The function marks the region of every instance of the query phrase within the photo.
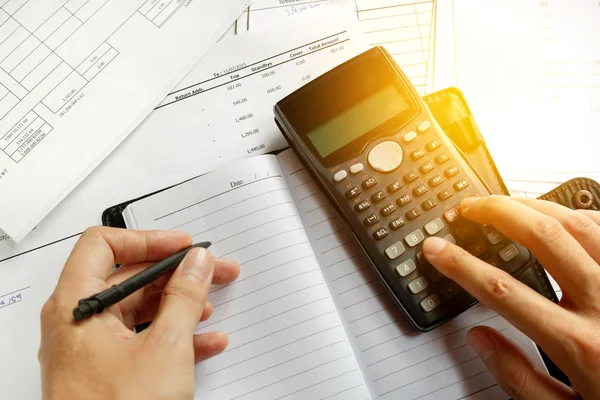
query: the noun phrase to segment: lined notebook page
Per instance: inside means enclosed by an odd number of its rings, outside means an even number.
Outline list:
[[[374,398],[387,399],[505,399],[509,398],[496,386],[491,374],[467,343],[466,336],[468,330],[477,325],[487,325],[503,332],[514,329],[504,319],[488,308],[479,305],[472,308],[438,329],[427,333],[416,333],[394,305],[363,257],[334,209],[292,151],[288,150],[278,156],[281,166],[306,228],[313,247],[349,335]]]
[[[210,394],[213,399],[366,399],[370,396],[348,339],[277,161],[274,156],[263,156],[237,163],[226,169],[203,176],[133,204],[124,213],[128,227],[140,229],[175,229],[190,232],[196,242],[209,240],[213,243],[210,250],[215,256],[233,259],[241,263],[241,274],[237,281],[227,286],[213,287],[209,296],[214,308],[211,318],[198,325],[197,332],[220,330],[229,334],[229,346],[224,353],[202,363],[197,368],[197,398]]]

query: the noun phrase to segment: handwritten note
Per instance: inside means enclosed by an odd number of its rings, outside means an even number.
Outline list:
[[[15,304],[19,303],[23,300],[24,292],[31,287],[27,286],[29,287],[22,288],[6,294],[0,295],[0,308],[8,307]]]

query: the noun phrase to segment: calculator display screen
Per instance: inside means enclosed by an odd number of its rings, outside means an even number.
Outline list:
[[[395,84],[389,84],[362,99],[326,121],[307,132],[307,136],[321,157],[326,157],[368,132],[406,110],[410,109],[410,105]]]
[[[340,164],[360,155],[372,140],[394,134],[419,114],[420,108],[410,88],[411,84],[386,56],[383,51],[368,51],[326,73],[298,90],[278,103],[280,110],[299,137],[324,167],[329,168]]]

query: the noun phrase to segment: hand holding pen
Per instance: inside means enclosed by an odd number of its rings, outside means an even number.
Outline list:
[[[206,301],[211,284],[224,284],[232,282],[239,275],[239,265],[234,262],[215,258],[203,247],[191,248],[172,272],[161,276],[145,286],[152,274],[139,274],[143,271],[150,271],[150,266],[192,245],[192,238],[183,232],[145,232],[103,228],[93,228],[84,232],[68,260],[54,292],[43,308],[41,317],[42,335],[39,356],[42,369],[43,391],[52,398],[95,398],[104,396],[113,397],[148,398],[192,398],[194,389],[194,363],[223,352],[227,344],[227,336],[220,331],[193,335],[197,323],[210,317],[212,305]],[[103,312],[78,322],[74,321],[74,309],[81,299],[92,300],[92,305],[103,299],[113,285],[121,289],[120,283],[127,280],[134,284],[109,296],[109,302],[93,310]],[[136,335],[132,330],[135,324],[152,321],[149,328]],[[109,274],[115,262],[125,264],[113,274]],[[128,296],[123,296],[135,285],[144,286]],[[81,371],[85,371],[86,382],[81,382]],[[89,315],[84,305],[82,318]],[[125,393],[132,388],[136,388],[136,393]],[[120,296],[124,299],[111,306]]]

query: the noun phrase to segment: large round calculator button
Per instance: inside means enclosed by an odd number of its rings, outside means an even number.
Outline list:
[[[385,173],[390,172],[398,168],[402,162],[403,156],[402,148],[398,143],[391,141],[387,141],[377,144],[369,153],[367,159],[371,167],[377,171]]]
[[[417,129],[419,133],[422,133],[426,131],[431,128],[431,124],[429,121],[425,121],[418,125]]]
[[[335,182],[339,182],[343,180],[347,177],[347,172],[344,170],[340,170],[335,174],[333,178]]]

